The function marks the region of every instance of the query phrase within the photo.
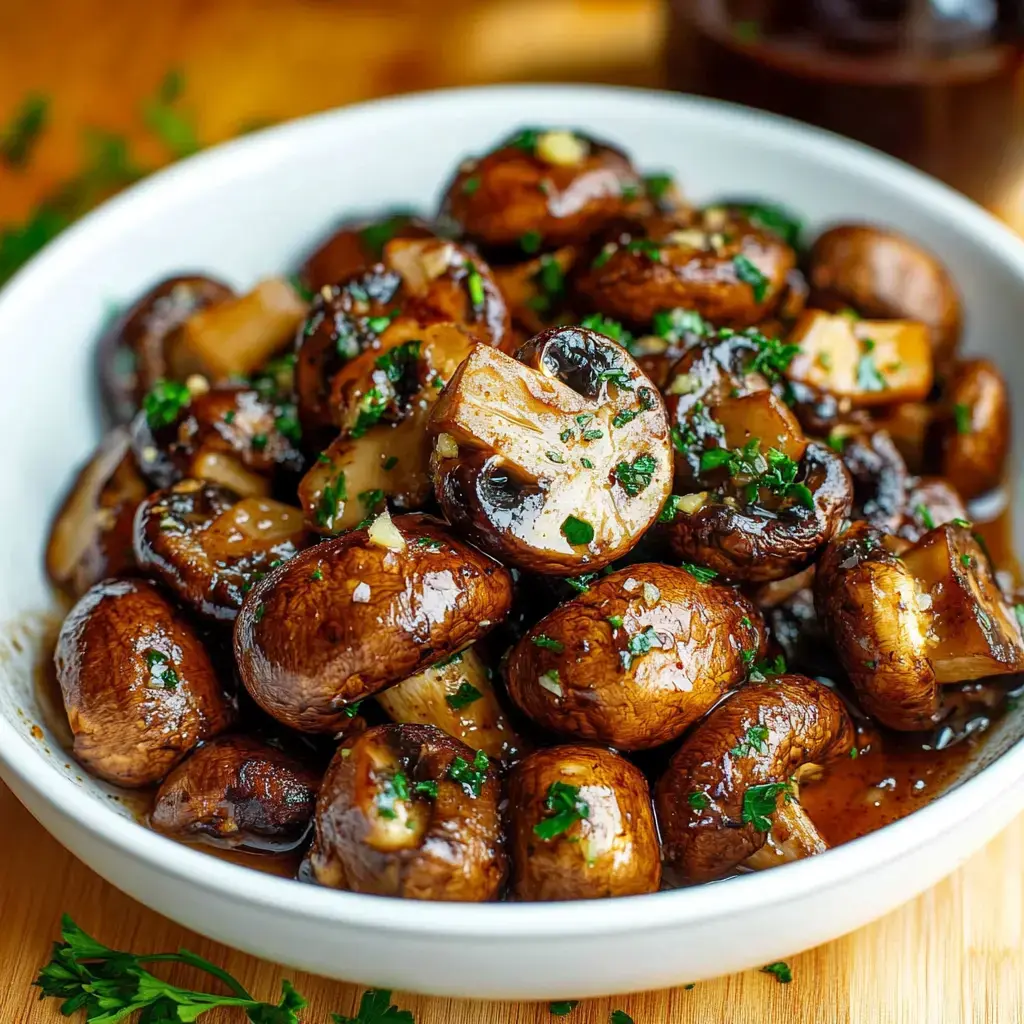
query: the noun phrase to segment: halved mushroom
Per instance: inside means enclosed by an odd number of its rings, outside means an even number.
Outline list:
[[[833,311],[850,307],[865,318],[912,320],[926,324],[930,337],[930,347],[936,363],[941,366],[951,359],[959,342],[961,327],[961,306],[956,286],[945,267],[931,254],[914,242],[894,231],[864,224],[845,224],[827,230],[817,240],[810,251],[808,275],[812,289],[811,303]]]
[[[798,348],[785,373],[789,380],[848,402],[852,408],[864,408],[923,400],[928,396],[933,384],[933,362],[927,330],[923,323],[905,320],[862,320],[842,313],[835,316],[812,308],[802,314],[788,340]]]
[[[141,471],[159,487],[166,487],[186,477],[220,484],[241,495],[268,495],[274,473],[277,469],[294,472],[302,467],[302,457],[294,442],[299,433],[293,407],[268,400],[257,390],[240,385],[223,385],[211,388],[200,378],[185,385],[163,380],[146,396],[144,407],[131,423],[132,447]]]
[[[341,369],[334,378],[332,406],[343,432],[319,457],[299,484],[299,496],[310,528],[327,535],[352,527],[374,512],[385,499],[400,510],[420,509],[432,495],[429,465],[431,447],[425,424],[442,388],[474,346],[473,338],[455,324],[441,323],[422,328],[415,320],[400,318],[381,335],[380,348],[364,352]]]
[[[158,577],[177,596],[207,618],[233,622],[248,590],[265,574],[293,556],[304,544],[306,534],[301,513],[295,508],[267,498],[241,496],[219,485],[188,479],[149,496],[137,509],[134,531],[135,553],[139,566]]]
[[[603,566],[627,553],[656,519],[668,495],[671,479],[671,454],[665,410],[660,396],[624,349],[603,335],[583,328],[569,327],[543,332],[521,349],[516,360],[486,346],[477,346],[459,368],[431,413],[428,426],[434,444],[433,469],[436,495],[449,520],[483,548],[508,563],[542,573],[569,575]]]
[[[251,696],[266,712],[287,726],[309,732],[336,732],[351,713],[353,704],[448,657],[483,636],[508,613],[512,598],[512,579],[506,569],[451,535],[440,521],[416,513],[391,519],[385,512],[367,529],[356,530],[306,549],[259,581],[246,598],[235,624],[235,654],[241,676]]]
[[[787,277],[797,262],[793,249],[773,233],[757,228],[748,220],[717,206],[699,213],[691,223],[681,226],[677,218],[657,216],[618,232],[575,277],[575,288],[598,312],[636,324],[650,323],[659,312],[676,308],[689,309],[714,322],[742,328],[766,320],[784,296]]]
[[[234,735],[217,738],[192,754],[166,778],[156,794],[149,820],[155,830],[182,840],[193,840],[224,848],[239,848],[251,852],[280,853],[300,847],[310,831],[321,776],[292,756],[249,736]]]
[[[376,701],[395,722],[434,725],[495,760],[516,760],[524,746],[500,704],[491,678],[492,673],[474,647],[470,647],[379,693]]]
[[[77,475],[52,523],[45,556],[46,571],[51,582],[75,600],[99,580],[132,572],[136,565],[132,545],[132,524],[137,506],[149,489],[138,471],[130,451],[130,439],[126,427],[117,427],[106,436],[90,460]]]
[[[543,618],[514,646],[505,671],[510,696],[529,717],[548,730],[577,739],[590,740],[627,750],[649,749],[678,736],[746,678],[750,666],[762,658],[766,649],[765,625],[753,603],[734,589],[708,582],[698,568],[690,571],[653,563],[630,566],[591,582],[586,591]]]
[[[894,533],[902,523],[907,505],[909,477],[905,463],[892,440],[884,430],[869,432],[862,431],[844,435],[841,447],[842,461],[853,482],[853,507],[850,518],[857,520],[865,520],[883,532]]]
[[[388,725],[371,728],[339,749],[324,780],[317,803],[314,844],[309,860],[314,878],[320,885],[385,896],[448,901],[487,901],[497,899],[507,871],[499,812],[500,785],[485,756],[435,728],[422,725]]]
[[[865,523],[857,523],[829,545],[819,562],[815,588],[818,613],[867,712],[892,729],[917,730],[930,728],[940,712],[940,685],[1021,671],[1024,666],[1024,643],[1018,623],[999,590],[987,557],[968,527],[949,523],[927,532],[912,548],[897,538],[885,536]]]
[[[848,754],[854,739],[854,726],[840,698],[822,683],[799,675],[782,675],[766,683],[752,684],[719,705],[693,730],[673,757],[655,789],[655,806],[662,839],[666,874],[677,884],[701,883],[723,877],[742,865],[759,869],[819,853],[828,847],[798,803],[798,786],[802,776],[815,772],[818,767]]]
[[[152,583],[142,580],[103,580],[84,594],[63,622],[55,653],[57,674],[74,741],[74,757],[94,775],[119,785],[136,788],[158,782],[199,744],[228,728],[235,710],[222,691],[212,663],[192,627]]]
[[[310,293],[316,293],[326,285],[331,285],[349,278],[381,260],[385,244],[395,238],[429,238],[437,236],[433,227],[413,214],[401,211],[376,219],[348,221],[339,226],[320,246],[305,259],[298,273],[299,279]]]
[[[903,517],[897,531],[900,537],[916,543],[926,532],[948,522],[963,526],[969,522],[967,510],[958,492],[944,479],[936,477],[911,478],[906,499]]]
[[[940,474],[967,499],[974,498],[998,486],[1003,481],[1010,444],[1011,420],[1009,391],[1005,379],[995,364],[986,359],[973,359],[958,363],[946,387],[943,405],[934,426]]]
[[[728,331],[724,337],[712,338],[691,350],[677,365],[668,388],[676,459],[676,491],[667,532],[675,555],[741,581],[763,582],[791,577],[811,564],[848,515],[852,504],[852,485],[839,457],[827,446],[807,440],[789,408],[765,385],[778,376],[791,352],[781,343],[751,332],[739,336]]]
[[[509,775],[508,788],[513,893],[518,900],[567,900],[626,896],[658,891],[661,878],[661,858],[647,781],[635,766],[611,751],[589,746],[557,746],[537,751],[519,762]]]
[[[154,286],[114,319],[101,336],[97,351],[100,384],[106,406],[115,424],[127,423],[136,413],[144,397],[158,381],[171,376],[167,350],[169,336],[191,316],[201,310],[233,298],[233,290],[221,281],[202,275],[182,275],[165,279]]]
[[[641,193],[641,180],[626,155],[618,149],[577,132],[565,130],[523,129],[481,158],[464,160],[444,194],[441,214],[455,222],[467,238],[486,247],[520,246],[526,253],[585,241],[607,222],[624,214]]]

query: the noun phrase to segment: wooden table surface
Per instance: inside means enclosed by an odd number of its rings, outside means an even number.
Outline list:
[[[26,217],[34,204],[80,168],[82,130],[95,125],[123,134],[139,164],[152,167],[162,159],[162,149],[140,124],[139,109],[168,69],[180,66],[185,76],[184,108],[194,112],[199,136],[207,144],[229,136],[256,119],[280,119],[386,93],[446,85],[519,80],[588,80],[657,86],[661,7],[657,0],[453,0],[438,6],[411,0],[129,0],[18,0],[0,4],[0,126],[30,90],[52,97],[51,122],[26,172],[0,171],[0,226]],[[846,938],[791,959],[796,980],[787,987],[755,971],[677,990],[582,1003],[568,1020],[575,1024],[604,1024],[611,1008],[624,1008],[638,1023],[823,1024],[1010,1024],[1024,1021],[1024,817],[952,877],[889,917]],[[311,1000],[306,1022],[322,1024],[331,1012],[353,1013],[359,989],[288,971],[206,941],[140,906],[85,869],[45,833],[0,784],[0,1023],[51,1024],[61,1019],[55,1002],[38,1003],[30,986],[66,911],[107,945],[139,951],[188,947],[226,967],[259,996],[273,997],[285,975]],[[395,993],[397,1004],[414,1011],[418,1024],[527,1024],[553,1020],[543,1005],[464,1003]],[[1013,218],[1024,205],[1024,187],[999,211]],[[238,1018],[210,1016],[214,1024]]]

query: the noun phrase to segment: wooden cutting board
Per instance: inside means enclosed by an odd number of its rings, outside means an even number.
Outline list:
[[[611,1008],[625,1009],[638,1024],[969,1024],[1018,1024],[1024,1020],[1024,816],[956,874],[890,916],[847,937],[790,959],[795,980],[787,986],[756,970],[674,990],[583,1002],[568,1018],[551,1018],[546,1004],[480,1003],[393,994],[395,1003],[414,1012],[417,1024],[555,1024],[607,1024]],[[260,998],[277,998],[281,978],[289,978],[310,1002],[303,1024],[328,1024],[330,1012],[353,1014],[362,989],[281,968],[213,943],[144,908],[100,879],[53,841],[0,783],[0,1021],[4,1024],[58,1024],[58,1002],[39,1003],[31,984],[57,935],[63,911],[107,945],[136,952],[173,950],[184,945],[228,970]],[[203,1017],[203,1024],[242,1024],[240,1014]]]

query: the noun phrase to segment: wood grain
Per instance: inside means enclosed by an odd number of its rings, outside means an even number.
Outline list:
[[[526,80],[586,80],[657,86],[658,82],[662,5],[656,0],[458,0],[428,5],[419,0],[96,0],[0,2],[0,124],[31,89],[53,98],[52,122],[27,173],[0,169],[0,224],[25,217],[34,203],[80,167],[82,131],[96,125],[124,133],[140,163],[155,167],[164,154],[141,123],[139,108],[169,67],[183,67],[187,79],[186,107],[195,112],[201,139],[209,143],[229,136],[254,119],[281,119],[377,95],[449,85]],[[624,1008],[641,1024],[784,1024],[1012,1024],[1024,1020],[1024,817],[953,877],[879,923],[792,960],[796,981],[787,987],[756,971],[670,991],[583,1003],[568,1020],[575,1024],[604,1024],[612,1007]],[[309,1024],[325,1024],[330,1011],[352,1013],[359,989],[288,971],[210,942],[149,911],[100,880],[51,839],[0,784],[0,1020],[5,1024],[54,1024],[61,1019],[55,1003],[38,1003],[30,986],[66,911],[107,944],[137,951],[188,947],[222,964],[262,997],[273,997],[285,975],[310,999]],[[552,1021],[544,1005],[469,1003],[396,994],[398,1004],[415,1012],[418,1024],[529,1024]],[[1024,215],[1024,182],[1002,214]],[[226,1014],[210,1023],[238,1021]]]

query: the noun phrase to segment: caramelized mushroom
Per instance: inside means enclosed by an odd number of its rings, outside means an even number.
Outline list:
[[[862,224],[846,224],[832,228],[821,235],[810,250],[808,275],[812,290],[811,303],[834,311],[848,307],[867,318],[919,321],[927,326],[933,355],[937,364],[942,365],[952,357],[959,342],[961,327],[960,299],[955,285],[945,267],[931,254],[909,239],[893,231]]]
[[[647,781],[637,767],[610,751],[590,746],[557,746],[531,753],[512,770],[508,783],[513,893],[518,900],[566,900],[626,896],[658,891],[661,877],[660,853]]]
[[[859,432],[843,436],[841,447],[842,461],[853,482],[853,506],[851,517],[856,520],[865,520],[884,532],[894,533],[902,522],[907,505],[908,474],[904,460],[886,431],[878,430],[870,433]]]
[[[795,252],[776,235],[753,226],[749,221],[718,207],[706,210],[691,223],[681,227],[677,218],[657,216],[618,233],[602,247],[595,258],[574,278],[577,291],[600,313],[638,324],[650,323],[659,312],[676,308],[691,310],[716,323],[745,328],[766,319],[784,296],[787,277],[795,265]]]
[[[551,253],[545,253],[524,262],[494,268],[494,279],[506,302],[513,322],[528,338],[555,324],[568,310],[568,294],[567,277],[577,261],[577,248],[565,246]],[[518,346],[503,346],[504,350],[511,352]]]
[[[253,852],[282,853],[300,846],[310,831],[321,776],[291,756],[252,737],[235,735],[215,739],[192,754],[166,778],[156,795],[149,821],[155,830],[179,839],[200,841],[217,847],[238,848]]]
[[[658,515],[670,489],[671,457],[664,407],[659,395],[623,348],[594,331],[572,327],[543,332],[520,350],[517,360],[478,345],[455,374],[432,411],[428,425],[434,444],[433,470],[437,497],[449,520],[477,544],[503,561],[538,572],[565,575],[599,568],[630,551]]]
[[[654,563],[630,566],[590,583],[586,592],[556,608],[523,637],[513,649],[506,669],[509,694],[535,722],[558,734],[630,750],[650,748],[677,737],[719,701],[723,695],[746,679],[749,666],[764,656],[766,643],[763,620],[752,602],[730,588],[704,581],[684,570]]]
[[[157,382],[172,376],[168,358],[168,340],[176,329],[198,311],[225,301],[234,296],[231,288],[218,280],[202,275],[183,275],[165,279],[151,288],[129,307],[118,315],[102,335],[97,350],[100,384],[107,409],[115,423],[126,423],[134,416],[144,397]]]
[[[641,181],[624,152],[575,131],[524,129],[481,158],[464,161],[442,199],[442,215],[454,221],[469,239],[486,247],[522,246],[525,251],[583,242],[608,221],[625,213],[641,190]]]
[[[74,741],[74,758],[99,778],[127,787],[145,786],[159,781],[202,742],[229,727],[234,711],[222,692],[214,668],[196,633],[153,584],[142,580],[102,580],[81,597],[62,625],[55,654],[57,674]]]
[[[515,760],[523,748],[523,742],[516,734],[497,697],[491,678],[491,671],[472,646],[379,693],[375,700],[395,722],[433,725],[496,760]]]
[[[351,705],[452,655],[485,634],[508,613],[512,598],[511,576],[501,566],[452,536],[439,521],[416,513],[392,519],[385,513],[367,529],[356,530],[303,551],[259,581],[246,598],[235,624],[235,654],[241,676],[250,694],[266,712],[287,726],[309,732],[336,732],[351,713]]]
[[[1011,418],[1009,389],[999,369],[988,359],[973,359],[958,363],[946,388],[942,412],[935,424],[935,440],[939,453],[939,469],[942,476],[968,500],[997,487],[1003,480],[1010,443]]]
[[[135,518],[134,544],[138,564],[164,582],[172,592],[207,618],[231,622],[236,616],[246,592],[269,571],[294,555],[303,545],[306,535],[300,511],[268,498],[241,497],[223,486],[185,479],[168,489],[156,492],[140,505]]]
[[[148,491],[131,455],[129,434],[125,427],[117,427],[106,436],[96,452],[78,474],[52,523],[45,556],[46,571],[51,582],[69,596],[76,599],[101,579],[127,574],[136,567],[132,546],[132,524],[136,508]]]
[[[821,852],[828,847],[798,803],[800,776],[849,753],[854,739],[854,726],[841,700],[823,684],[802,676],[783,675],[764,683],[750,685],[715,708],[684,741],[656,786],[655,805],[662,838],[666,874],[677,884],[699,883],[721,878],[739,866],[766,867]]]
[[[420,725],[388,725],[372,728],[339,749],[324,779],[317,805],[314,846],[309,858],[313,876],[321,885],[386,896],[445,901],[488,901],[498,897],[507,872],[498,807],[501,788],[484,755],[433,727]]]
[[[959,494],[944,479],[933,477],[911,479],[906,499],[904,513],[898,532],[899,536],[913,542],[919,540],[925,533],[939,525],[954,523],[958,525],[968,525],[967,510]]]
[[[815,590],[818,615],[835,644],[841,662],[868,712],[894,730],[928,729],[940,714],[940,685],[1021,671],[1024,666],[1024,643],[1018,623],[1000,593],[986,556],[966,526],[947,524],[930,531],[908,550],[905,542],[883,535],[865,523],[857,523],[828,546],[818,565]]]

